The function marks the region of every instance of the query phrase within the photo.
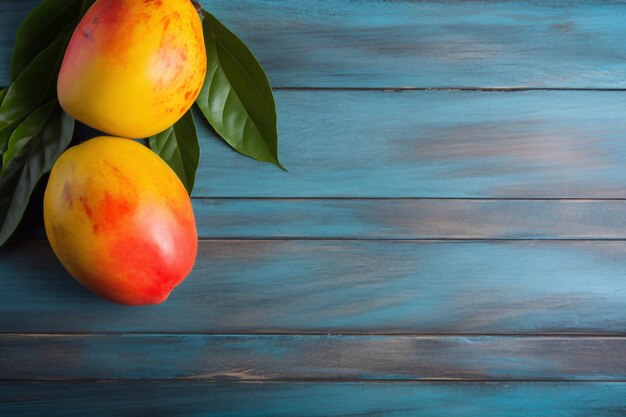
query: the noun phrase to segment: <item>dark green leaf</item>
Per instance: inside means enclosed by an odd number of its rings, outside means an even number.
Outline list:
[[[0,154],[1,156],[6,149],[10,136],[15,128],[23,119],[21,118],[16,121],[6,126],[0,130]],[[4,99],[9,89],[6,88],[0,91],[0,107]]]
[[[21,123],[14,130],[10,137],[6,151],[2,154],[3,170],[4,171],[13,157],[34,137],[39,134],[41,130],[45,127],[50,117],[56,109],[58,105],[55,99],[39,107],[34,111]]]
[[[74,126],[74,120],[63,112],[59,106],[55,106],[54,110],[41,130],[27,143],[21,148],[6,167],[0,179],[0,245],[4,244],[18,225],[26,208],[33,190],[43,174],[49,172],[56,160],[69,144],[71,140]]]
[[[217,20],[213,15],[204,11],[203,29],[208,61],[206,79],[197,100],[198,106],[208,121],[220,136],[237,151],[258,160],[273,163],[284,170],[278,159],[278,142],[276,108],[269,80],[257,60],[244,43]]]
[[[16,41],[11,63],[11,78],[15,81],[21,71],[25,69],[35,57],[50,45],[52,41],[62,34],[72,32],[80,18],[82,12],[83,0],[45,0],[30,12],[21,25],[16,35]]]
[[[42,103],[56,96],[56,82],[65,49],[69,39],[69,34],[56,40],[33,60],[10,86],[0,107],[0,130],[26,116]]]
[[[3,128],[0,129],[0,155],[2,155],[6,150],[9,141],[14,129],[24,120],[24,116],[7,125]],[[2,160],[0,158],[0,163]]]
[[[194,185],[195,177],[200,155],[200,148],[193,116],[190,109],[181,119],[172,126],[164,131],[148,139],[150,148],[162,158],[176,173],[181,180],[190,195],[191,195]]]

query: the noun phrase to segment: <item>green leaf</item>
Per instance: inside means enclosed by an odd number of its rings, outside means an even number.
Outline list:
[[[30,63],[36,56],[50,45],[52,41],[62,34],[73,31],[82,14],[83,0],[45,0],[29,13],[21,25],[16,35],[16,41],[11,63],[11,79],[15,80],[18,76]]]
[[[191,196],[193,190],[196,172],[199,162],[200,152],[200,148],[193,116],[190,109],[181,119],[172,126],[164,131],[147,139],[151,149],[163,159],[176,173]]]
[[[252,53],[242,41],[209,13],[204,11],[203,29],[208,61],[206,77],[196,103],[208,121],[219,135],[231,146],[240,153],[261,161],[273,163],[284,170],[278,159],[278,142],[276,109],[273,95],[269,81],[264,71]]]
[[[0,155],[4,153],[7,147],[10,137],[17,126],[36,108],[46,100],[56,97],[56,81],[62,58],[69,35],[56,40],[33,60],[4,93],[4,97],[0,106]]]
[[[41,130],[45,127],[50,117],[58,106],[55,99],[39,107],[34,111],[21,123],[15,128],[10,137],[8,144],[7,149],[3,154],[3,171],[6,169],[11,159],[15,155],[34,137],[39,134]]]
[[[43,51],[23,70],[15,81],[10,86],[0,107],[0,130],[26,116],[42,103],[56,96],[56,82],[65,49],[69,39],[69,34],[57,39],[47,48]]]
[[[8,143],[12,134],[14,130],[24,119],[24,117],[21,117],[3,128],[0,129],[0,155],[3,155],[7,148]],[[2,160],[0,158],[0,163]]]
[[[17,121],[10,124],[1,129],[0,130],[0,154],[1,156],[6,149],[10,136],[15,128],[23,119],[18,119]],[[0,107],[9,89],[6,88],[0,91]]]
[[[4,244],[17,227],[24,213],[34,188],[43,174],[49,172],[56,160],[67,147],[71,140],[74,127],[74,120],[62,111],[59,106],[55,106],[55,110],[46,122],[42,129],[27,143],[21,148],[6,167],[0,179],[0,245]]]

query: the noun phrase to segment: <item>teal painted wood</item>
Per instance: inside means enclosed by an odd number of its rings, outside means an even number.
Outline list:
[[[279,417],[351,417],[374,416],[399,417],[415,416],[434,417],[462,417],[486,415],[494,417],[617,417],[626,414],[626,384],[620,383],[363,383],[210,383],[186,381],[169,382],[151,381],[121,382],[66,382],[0,383],[0,415],[20,417],[61,416],[67,417],[82,416],[104,417],[117,416],[242,417],[274,416]]]
[[[365,380],[605,380],[626,381],[626,337],[516,337],[384,336],[260,335],[129,335],[0,335],[0,380],[88,380],[135,379],[187,379],[261,381],[310,380],[330,381]]]
[[[280,238],[425,239],[449,238],[470,239],[626,239],[626,200],[476,200],[438,199],[432,200],[396,199],[388,200],[352,199],[197,199],[193,203],[200,237],[207,238]]]
[[[626,108],[626,94],[619,92],[527,92],[505,93],[431,91],[411,92],[320,92],[284,91],[277,94],[281,143],[281,159],[290,171],[286,173],[268,164],[261,164],[237,154],[208,132],[204,126],[200,130],[202,154],[194,195],[198,196],[229,197],[573,197],[587,198],[626,197],[626,152],[622,112],[617,110]]]
[[[203,158],[194,202],[201,236],[244,239],[201,241],[197,269],[165,305],[141,309],[123,308],[95,298],[72,281],[54,258],[45,241],[15,241],[0,256],[0,332],[41,332],[45,335],[0,335],[0,379],[177,378],[173,381],[4,383],[0,389],[0,415],[158,415],[499,415],[625,415],[624,383],[510,383],[506,379],[624,380],[626,285],[623,279],[625,242],[404,242],[383,240],[427,238],[586,239],[623,238],[622,201],[400,200],[305,200],[291,197],[332,197],[625,198],[623,123],[618,110],[626,105],[622,92],[531,92],[510,94],[475,92],[347,92],[281,91],[277,93],[283,156],[289,175],[238,156],[202,129]],[[626,6],[618,2],[538,1],[432,2],[212,1],[210,8],[249,43],[268,71],[274,87],[521,87],[625,88],[622,23]],[[8,83],[8,58],[17,24],[36,0],[3,4],[0,19],[0,82]],[[499,384],[328,383],[332,380],[414,380],[423,378],[496,379]],[[419,333],[423,336],[299,336],[298,332],[369,334]],[[291,380],[288,384],[183,381],[179,378],[250,380]],[[155,332],[151,334],[52,335],[48,332]],[[170,334],[166,332],[263,332],[275,335]],[[536,337],[548,333],[595,333],[594,337]],[[213,197],[281,197],[285,200],[205,199]],[[357,240],[299,241],[301,237]],[[324,383],[293,383],[303,379],[318,379]],[[289,237],[297,240],[244,240]]]
[[[0,86],[4,87],[9,85],[10,81],[10,60],[13,50],[15,40],[15,36],[21,23],[31,9],[41,2],[38,0],[24,0],[18,1],[0,0],[0,7],[2,11],[0,14]]]
[[[626,267],[626,242],[545,241],[475,242],[398,241],[215,240],[201,242],[195,270],[163,305],[141,308],[125,308],[97,298],[76,284],[58,263],[45,241],[13,242],[0,252],[0,332],[192,332],[449,333],[623,333],[626,328],[626,282],[623,278]]]
[[[292,172],[286,173],[240,156],[202,129],[203,155],[197,182],[196,196],[246,196],[297,197],[352,196],[418,197],[431,196],[462,197],[624,197],[626,192],[626,155],[619,112],[613,111],[626,105],[623,94],[612,92],[533,92],[521,93],[429,92],[380,93],[364,92],[280,92],[277,97],[285,119],[282,131],[285,158],[293,164]],[[575,228],[585,228],[588,222],[596,223],[601,210],[585,211],[585,217],[562,226],[571,228],[573,237]],[[224,236],[203,229],[204,211],[198,213],[201,236]],[[285,216],[275,230],[292,227],[293,217]],[[254,230],[256,224],[246,224],[242,217],[242,232],[250,228],[250,236],[259,236]],[[609,210],[607,217],[618,222],[622,219],[618,212]],[[396,234],[411,233],[411,225],[403,224]],[[269,202],[274,209],[281,206],[281,215],[287,208],[286,203]],[[613,231],[603,229],[599,233],[613,238],[619,229]],[[236,212],[226,214],[225,224],[232,224]],[[353,149],[356,140],[368,145]],[[368,202],[374,210],[378,203]],[[334,233],[345,234],[339,227]],[[310,114],[323,115],[312,119]],[[341,224],[348,224],[344,215]],[[346,128],[344,120],[352,121]]]
[[[366,1],[328,0],[312,2],[305,0],[280,1],[276,0],[208,0],[202,2],[248,43],[268,72],[274,86],[375,87],[525,86],[540,87],[626,87],[626,67],[623,22],[626,17],[626,4],[613,1],[580,2],[575,0],[450,2],[446,1],[415,2],[370,0]],[[5,33],[0,40],[0,62],[7,63],[11,52],[11,38],[19,21],[39,0],[13,2],[4,1],[0,25]],[[6,84],[8,71],[0,71],[0,82]]]
[[[201,126],[202,155],[195,193],[199,197],[479,197],[626,198],[626,154],[620,108],[626,108],[626,95],[619,92],[529,92],[506,93],[464,92],[278,92],[283,158],[291,172],[285,173],[268,164],[262,164],[235,153]]]
[[[626,200],[522,200],[420,199],[302,199],[196,198],[193,202],[199,236],[204,239],[227,238],[247,239],[286,238],[329,239],[598,239],[626,239]],[[32,238],[45,239],[41,209],[28,214],[27,224],[17,231],[15,237],[19,239]]]
[[[268,164],[262,165],[232,151],[204,127],[200,129],[203,152],[195,192],[195,196],[292,197],[572,197],[587,198],[626,197],[626,153],[624,149],[621,113],[614,110],[626,107],[626,95],[619,92],[534,92],[512,93],[458,92],[310,92],[278,92],[282,158],[291,172],[285,173]]]

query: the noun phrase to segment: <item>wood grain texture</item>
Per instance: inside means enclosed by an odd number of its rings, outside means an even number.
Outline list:
[[[268,164],[261,164],[237,154],[216,138],[200,123],[202,154],[194,195],[200,197],[514,197],[626,198],[626,152],[622,113],[619,109],[626,109],[626,94],[619,92],[565,92],[543,91],[504,93],[434,91],[378,92],[282,91],[277,94],[281,143],[281,159],[290,171],[285,173]]]
[[[280,417],[351,417],[374,416],[403,417],[407,416],[440,417],[462,417],[486,415],[494,417],[617,417],[626,414],[626,384],[620,383],[365,383],[211,383],[191,381],[162,382],[157,381],[128,381],[124,382],[54,382],[0,383],[0,414],[7,417],[78,416],[108,417],[112,416],[247,417],[273,416]]]
[[[124,308],[95,297],[75,283],[61,267],[45,241],[14,241],[0,252],[0,332],[214,332],[451,333],[573,333],[606,332],[623,334],[626,324],[626,281],[623,277],[626,266],[626,242],[546,241],[462,242],[398,241],[213,240],[200,242],[197,264],[192,274],[163,305],[141,308]]]
[[[234,152],[208,130],[205,124],[199,123],[202,154],[194,195],[198,197],[370,197],[563,198],[626,198],[626,151],[620,109],[626,108],[626,95],[621,92],[564,92],[542,91],[507,93],[430,91],[394,92],[374,92],[284,91],[277,94],[280,119],[281,155],[290,172],[286,173],[268,164],[261,164]]]
[[[0,86],[4,87],[10,85],[10,63],[15,41],[15,36],[21,23],[31,9],[40,3],[40,0],[24,0],[20,1],[4,0],[0,0],[0,69]]]
[[[609,1],[335,1],[219,0],[204,4],[248,43],[268,72],[277,93],[282,159],[290,170],[289,175],[237,155],[201,125],[202,158],[194,202],[201,237],[222,239],[201,241],[198,262],[192,275],[164,305],[138,309],[112,305],[83,290],[65,273],[44,240],[17,240],[0,252],[0,390],[0,415],[357,416],[369,415],[488,416],[620,416],[626,414],[626,316],[626,241],[553,241],[549,239],[625,239],[624,200],[594,201],[589,199],[626,198],[626,156],[622,115],[626,102],[624,91],[533,91],[510,93],[475,91],[309,91],[313,88],[486,87],[625,89],[626,47],[622,40],[626,3]],[[18,23],[39,0],[0,1],[0,84],[7,85],[9,57]],[[435,239],[548,239],[544,241],[423,241]],[[479,200],[406,199],[402,197],[465,197]],[[577,198],[586,200],[538,200],[534,198]],[[466,383],[460,379],[500,381]],[[455,383],[425,382],[436,378]]]
[[[626,239],[626,200],[531,200],[401,199],[381,200],[359,199],[197,199],[193,201],[200,237],[207,238],[280,238],[423,239],[452,238],[463,239]]]
[[[373,87],[527,86],[538,87],[625,87],[626,49],[623,40],[623,22],[626,17],[626,4],[614,1],[541,0],[511,1],[391,1],[371,0],[353,1],[263,0],[207,0],[202,3],[248,43],[267,71],[274,86]],[[0,24],[4,29],[0,44],[0,62],[8,63],[17,24],[39,0],[14,2],[3,0]],[[0,83],[6,84],[8,71],[1,71]]]
[[[422,199],[315,199],[197,198],[192,200],[195,213],[199,237],[205,239],[228,238],[247,239],[490,239],[626,239],[626,200],[524,200]],[[27,219],[14,236],[18,239],[46,239],[40,207],[27,214]]]
[[[434,336],[378,336],[264,335],[130,335],[0,335],[0,380],[51,380],[170,379],[239,380],[265,381],[270,380],[320,380],[324,381],[369,380],[608,380],[626,381],[626,337],[520,337],[488,336],[468,337]]]

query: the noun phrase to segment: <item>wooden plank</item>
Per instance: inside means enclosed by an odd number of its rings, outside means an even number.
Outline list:
[[[274,86],[373,87],[528,86],[539,87],[625,87],[626,51],[623,40],[623,22],[626,17],[626,4],[613,1],[580,2],[576,0],[491,1],[471,2],[431,1],[416,2],[371,0],[355,1],[259,0],[204,0],[204,5],[247,42],[268,72]],[[3,34],[0,40],[0,62],[7,63],[11,52],[13,32],[27,11],[40,1],[28,0],[5,5],[0,20]],[[0,70],[0,82],[6,85],[8,73]]]
[[[198,197],[472,197],[626,198],[626,150],[624,143],[624,125],[620,109],[626,108],[626,94],[619,92],[564,92],[542,91],[507,93],[421,91],[395,93],[375,92],[284,91],[277,94],[282,159],[289,170],[288,174],[268,164],[261,164],[232,152],[200,122],[202,154],[195,192]]]
[[[626,200],[528,200],[386,199],[382,200],[358,199],[219,199],[195,199],[193,203],[200,237],[206,238],[270,238],[363,239],[438,239],[626,239]]]
[[[106,332],[110,331],[197,332],[444,333],[583,333],[606,332],[623,334],[626,324],[626,282],[623,278],[626,267],[626,241],[530,241],[476,242],[398,241],[215,240],[200,242],[198,259],[193,273],[163,305],[141,308],[126,308],[98,299],[75,283],[60,266],[45,241],[14,241],[0,252],[0,332]]]
[[[0,335],[0,380],[44,380],[179,379],[221,380],[225,379],[261,381],[274,380],[469,380],[613,380],[626,381],[626,337],[545,337],[478,336],[473,337],[437,336],[380,336],[262,335],[144,334],[46,335]]]
[[[620,383],[322,383],[236,383],[229,382],[211,383],[189,381],[166,382],[156,381],[126,381],[122,382],[52,382],[0,383],[0,414],[7,417],[74,416],[88,416],[98,417],[151,415],[175,415],[181,417],[205,417],[209,416],[248,417],[274,416],[279,417],[346,417],[369,416],[403,417],[407,416],[458,417],[486,415],[494,417],[585,417],[616,417],[626,413],[626,384]]]
[[[3,11],[0,14],[0,86],[4,87],[10,85],[10,63],[15,41],[15,35],[21,23],[31,9],[41,2],[40,0],[23,0],[21,1],[3,1],[1,6]]]
[[[626,152],[620,108],[626,108],[626,94],[619,92],[550,92],[544,91],[505,93],[465,92],[315,92],[289,91],[276,94],[279,108],[282,158],[291,172],[286,173],[269,164],[262,164],[237,154],[210,133],[204,123],[199,123],[202,154],[194,195],[199,197],[362,197],[571,198],[626,198]]]
[[[224,238],[251,239],[279,238],[339,239],[626,239],[626,200],[525,200],[413,199],[301,199],[197,198],[193,202],[199,236],[204,239]],[[45,238],[41,207],[29,213],[24,225],[16,233],[15,238]]]

